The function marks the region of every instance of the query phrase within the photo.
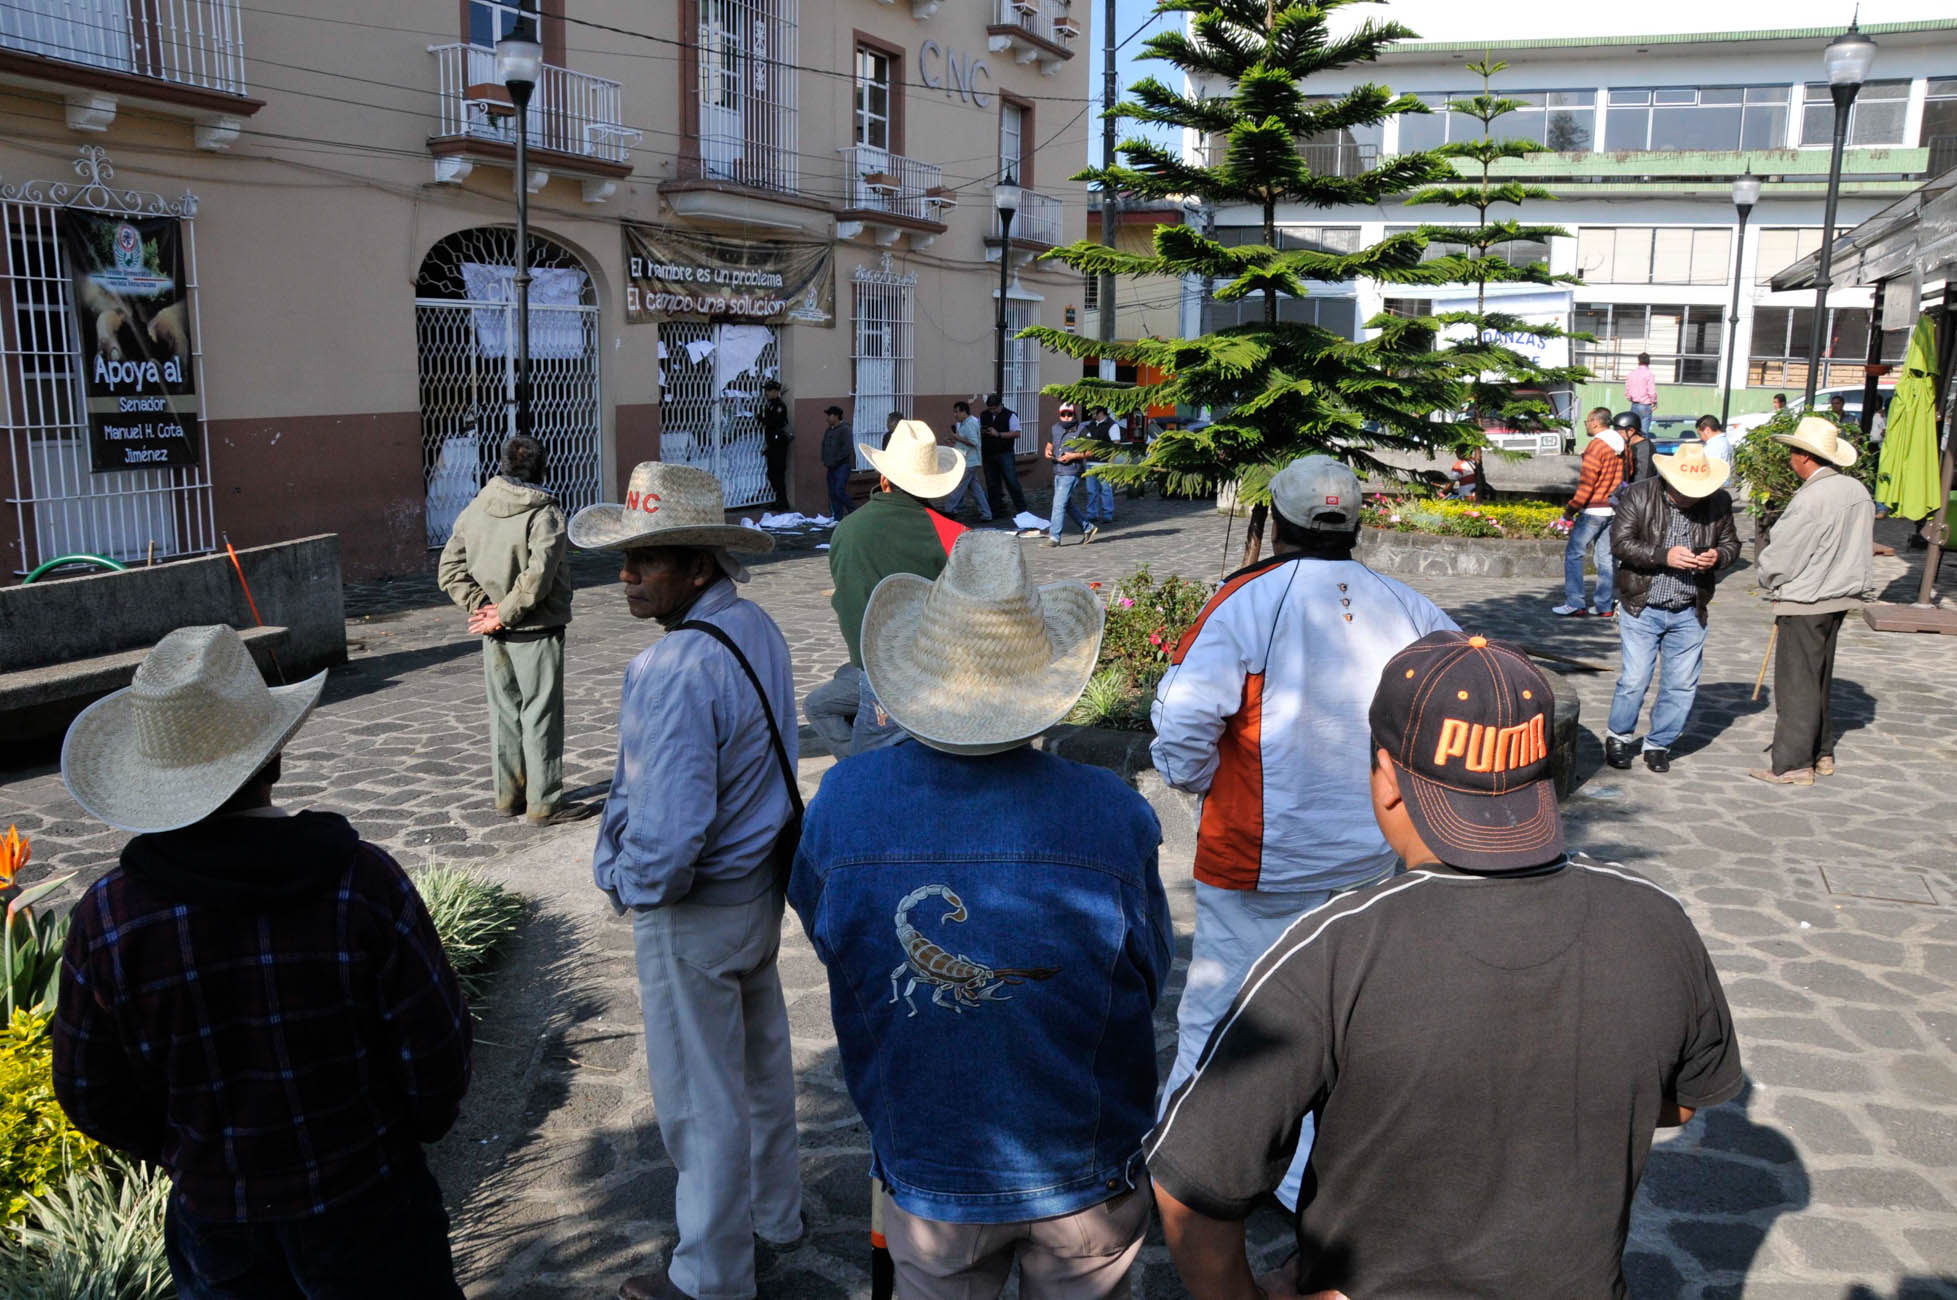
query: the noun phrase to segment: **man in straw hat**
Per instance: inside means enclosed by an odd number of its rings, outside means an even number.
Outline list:
[[[1609,715],[1605,744],[1606,761],[1615,768],[1631,767],[1638,716],[1655,671],[1662,668],[1649,731],[1642,743],[1643,762],[1656,774],[1670,770],[1670,748],[1683,731],[1697,691],[1716,571],[1736,563],[1741,552],[1729,495],[1723,488],[1731,471],[1729,462],[1709,456],[1703,442],[1686,442],[1674,454],[1653,456],[1657,476],[1626,486],[1618,499],[1611,531],[1622,663]]]
[[[1309,456],[1287,465],[1271,482],[1274,554],[1228,578],[1174,650],[1151,712],[1157,733],[1150,752],[1165,782],[1202,797],[1194,866],[1197,917],[1187,980],[1178,1009],[1178,1048],[1165,1093],[1186,1078],[1251,965],[1297,918],[1341,892],[1375,882],[1394,871],[1396,857],[1372,818],[1364,777],[1370,688],[1387,658],[1425,633],[1456,625],[1426,597],[1352,559],[1360,518],[1361,489],[1353,470],[1327,456]],[[1311,1138],[1306,1130],[1279,1197],[1294,1204]]]
[[[489,712],[490,755],[497,811],[512,816],[522,811],[533,825],[583,819],[597,810],[589,805],[560,806],[562,790],[564,640],[574,594],[564,562],[568,550],[563,512],[544,486],[544,449],[534,438],[519,434],[508,438],[500,453],[499,472],[461,513],[439,559],[438,584],[468,616],[468,630],[481,636]]]
[[[1066,761],[1029,745],[1069,713],[1093,672],[1104,623],[1097,597],[1078,580],[1035,586],[1020,547],[1003,532],[965,533],[937,580],[897,573],[878,584],[862,620],[862,659],[876,696],[913,742],[880,749],[833,767],[809,810],[789,894],[828,972],[843,1075],[870,1134],[884,1232],[903,1300],[978,1300],[1000,1293],[1017,1259],[1023,1295],[1073,1299],[1123,1295],[1150,1218],[1150,1194],[1138,1153],[1154,1107],[1153,1009],[1171,969],[1173,933],[1156,861],[1161,831],[1148,803],[1111,772]]]
[[[1771,531],[1770,540],[1757,556],[1760,586],[1773,594],[1776,634],[1774,702],[1777,712],[1769,768],[1751,770],[1748,775],[1773,784],[1812,785],[1815,777],[1834,774],[1835,760],[1830,704],[1836,645],[1846,613],[1864,602],[1872,584],[1874,504],[1867,488],[1844,470],[1856,463],[1857,453],[1832,420],[1807,415],[1792,433],[1773,436],[1789,448],[1789,461],[1801,484]]]
[[[1243,1220],[1283,1175],[1293,1135],[1316,1120],[1307,1197],[1297,1206],[1297,1254],[1265,1292],[1334,1295],[1625,1296],[1622,1260],[1631,1205],[1655,1131],[1738,1095],[1744,1082],[1731,1014],[1702,940],[1678,902],[1635,873],[1566,855],[1549,758],[1553,700],[1548,682],[1519,649],[1456,631],[1423,636],[1384,665],[1370,706],[1371,808],[1407,874],[1334,900],[1297,922],[1255,965],[1191,1079],[1173,1099],[1146,1149],[1168,1245],[1188,1290],[1197,1297],[1257,1296],[1245,1255]]]
[[[622,690],[617,764],[594,855],[594,877],[619,912],[631,911],[653,1099],[661,1136],[678,1172],[676,1223],[679,1239],[665,1272],[627,1278],[620,1296],[744,1300],[755,1295],[755,1237],[780,1246],[802,1235],[790,1031],[777,967],[788,837],[799,812],[792,666],[786,642],[768,614],[735,592],[748,575],[733,552],[766,552],[774,543],[764,531],[726,523],[722,487],[714,475],[694,467],[648,461],[633,469],[624,503],[587,506],[569,524],[575,545],[623,552],[620,576],[628,609],[636,619],[656,619],[667,632],[628,665]]]
[[[326,675],[268,690],[237,632],[216,626],[182,628],[162,638],[128,686],[89,706],[70,727],[62,751],[63,781],[86,813],[136,836],[73,910],[53,1031],[53,1089],[74,1125],[100,1142],[168,1169],[173,1180],[165,1233],[170,1272],[184,1297],[310,1296],[463,1297],[453,1275],[442,1197],[420,1150],[450,1129],[469,1081],[472,1026],[462,993],[424,905],[399,865],[334,812],[286,812],[272,803],[282,752],[318,702]]]
[[[948,552],[964,527],[926,504],[955,492],[968,471],[963,458],[955,449],[941,446],[925,421],[902,420],[882,449],[862,445],[857,448],[880,474],[879,490],[833,532],[829,557],[834,607],[850,661],[831,681],[813,690],[804,705],[811,725],[839,758],[896,741],[902,734],[882,711],[861,672],[860,633],[864,609],[874,588],[892,573],[909,573],[931,581],[942,571]]]

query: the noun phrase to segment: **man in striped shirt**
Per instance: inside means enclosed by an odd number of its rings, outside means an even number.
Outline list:
[[[1563,526],[1569,531],[1565,559],[1565,599],[1552,612],[1559,616],[1580,616],[1589,611],[1608,618],[1614,611],[1613,585],[1614,571],[1610,537],[1614,509],[1610,498],[1623,481],[1622,459],[1626,435],[1613,428],[1611,411],[1599,406],[1588,413],[1586,426],[1590,439],[1582,454],[1579,486],[1564,509]],[[1594,611],[1586,606],[1584,567],[1586,554],[1593,551],[1597,573]]]
[[[1655,1131],[1736,1096],[1744,1083],[1730,1013],[1704,944],[1677,901],[1635,873],[1566,855],[1548,756],[1554,701],[1547,681],[1518,650],[1454,631],[1422,637],[1387,663],[1371,707],[1373,812],[1408,872],[1304,914],[1259,961],[1145,1148],[1166,1238],[1187,1289],[1200,1300],[1259,1300],[1245,1255],[1243,1218],[1282,1178],[1297,1134],[1309,1116],[1318,1126],[1297,1213],[1299,1252],[1262,1290],[1318,1297],[1349,1295],[1626,1296],[1622,1259],[1630,1208]]]

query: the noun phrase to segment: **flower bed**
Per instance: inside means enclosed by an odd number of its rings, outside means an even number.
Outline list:
[[[1554,526],[1563,516],[1562,507],[1542,500],[1507,501],[1483,504],[1380,494],[1367,496],[1362,511],[1362,525],[1388,531],[1468,538],[1542,539],[1556,536]]]
[[[1170,575],[1157,581],[1146,566],[1119,582],[1107,602],[1105,628],[1095,674],[1068,721],[1075,724],[1137,730],[1148,728],[1149,703],[1179,641],[1215,591],[1214,585]]]

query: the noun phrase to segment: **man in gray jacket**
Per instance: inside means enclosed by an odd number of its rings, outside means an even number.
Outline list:
[[[564,516],[552,495],[540,486],[544,478],[544,450],[534,438],[519,434],[508,438],[500,453],[498,472],[459,516],[437,567],[439,587],[468,615],[468,631],[481,636],[490,721],[490,751],[497,811],[513,816],[521,812],[534,824],[577,819],[594,811],[587,806],[561,807],[564,716],[563,689],[564,633],[571,616],[572,589],[564,565],[567,548]]]
[[[1836,771],[1830,702],[1836,644],[1846,613],[1862,604],[1872,580],[1874,506],[1869,492],[1858,480],[1839,471],[1853,465],[1858,454],[1826,417],[1807,416],[1791,434],[1775,435],[1775,440],[1789,446],[1791,467],[1802,482],[1757,559],[1760,586],[1773,594],[1777,641],[1774,695],[1776,722],[1771,751],[1771,768],[1750,770],[1750,776],[1769,783],[1806,786]]]

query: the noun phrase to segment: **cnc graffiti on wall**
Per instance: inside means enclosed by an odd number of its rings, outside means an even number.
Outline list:
[[[71,275],[87,404],[92,471],[97,473],[164,466],[195,466],[201,461],[201,405],[197,394],[180,222],[172,218],[136,218],[65,209],[60,214],[60,232]]]
[[[707,319],[764,324],[834,324],[833,244],[827,242],[735,240],[664,227],[624,223],[623,230],[627,270],[626,313],[627,323],[644,324],[673,319]]]

